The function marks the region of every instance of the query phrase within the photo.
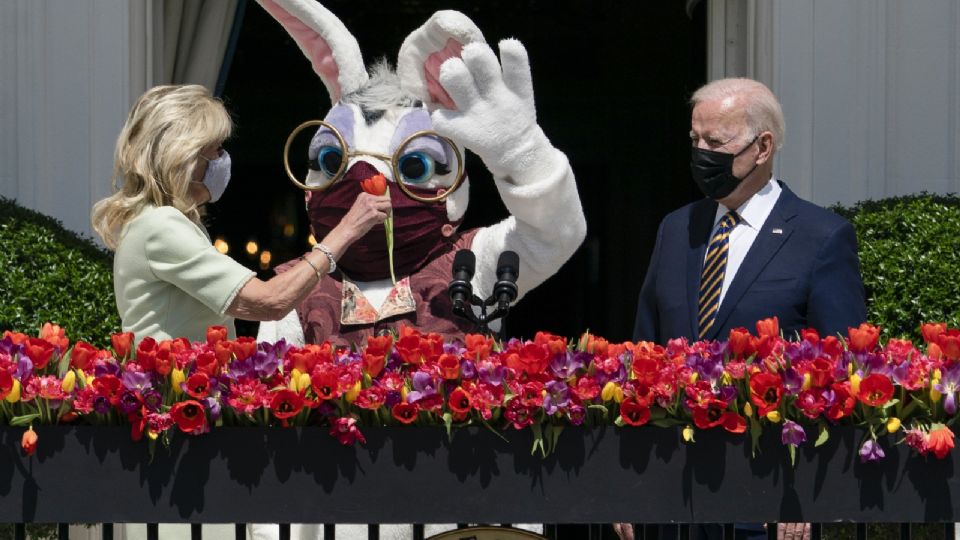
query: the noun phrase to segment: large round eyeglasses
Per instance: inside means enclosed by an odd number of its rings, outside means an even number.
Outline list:
[[[463,184],[464,176],[464,162],[462,153],[456,144],[449,138],[432,131],[418,131],[405,138],[397,147],[392,156],[378,153],[349,149],[344,138],[334,126],[321,120],[309,120],[297,126],[288,137],[284,147],[283,158],[285,171],[290,180],[301,189],[309,191],[320,191],[325,190],[343,177],[351,158],[364,155],[373,157],[390,163],[395,182],[406,196],[419,202],[430,203],[443,201]],[[311,143],[308,167],[319,173],[302,181],[295,176],[290,167],[289,152],[293,141],[300,132],[311,126],[321,126]],[[427,188],[438,187],[438,195],[427,197],[414,192],[414,188]],[[435,181],[455,171],[454,181],[448,187],[439,184]],[[455,160],[455,168],[450,167]]]

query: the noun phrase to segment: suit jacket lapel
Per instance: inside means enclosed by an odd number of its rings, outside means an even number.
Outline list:
[[[717,203],[706,198],[702,203],[691,211],[690,222],[688,228],[688,245],[686,267],[687,298],[690,329],[690,335],[693,340],[697,339],[699,331],[698,319],[699,305],[699,292],[701,273],[706,250],[716,213]]]
[[[714,324],[703,339],[717,339],[717,335],[744,294],[754,282],[763,269],[777,253],[792,233],[793,229],[788,221],[796,214],[793,203],[796,196],[781,184],[783,189],[777,202],[758,234],[740,266],[719,308]],[[774,233],[774,229],[780,229],[780,233]]]

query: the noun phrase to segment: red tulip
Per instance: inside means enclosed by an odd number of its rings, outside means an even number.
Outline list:
[[[746,328],[740,327],[730,330],[728,341],[730,349],[736,358],[741,358],[746,357],[753,353],[752,342],[752,336]]]
[[[849,344],[850,350],[856,352],[867,352],[873,350],[876,346],[879,339],[880,332],[880,328],[867,323],[863,323],[857,328],[848,328]]]
[[[83,341],[77,341],[71,352],[70,359],[70,366],[76,369],[87,370],[90,363],[96,356],[98,352],[97,348]]]
[[[381,174],[377,174],[361,181],[361,188],[367,193],[377,196],[381,196],[385,194],[387,189],[387,179]]]
[[[888,377],[876,373],[868,376],[860,382],[858,398],[867,405],[876,407],[884,404],[891,399],[894,392],[894,388],[892,383]]]
[[[765,416],[768,412],[778,409],[783,391],[782,380],[780,376],[770,373],[763,372],[752,376],[749,383],[751,393],[750,398],[753,403],[759,408],[758,413],[761,416]]]
[[[951,360],[956,360],[960,359],[960,330],[956,329],[950,329],[945,331],[937,336],[937,344],[944,356]]]
[[[620,405],[620,411],[621,417],[624,423],[631,426],[640,426],[645,424],[649,421],[650,415],[650,410],[646,403],[639,401],[634,397],[630,397],[623,400]]]
[[[936,343],[938,336],[947,331],[947,326],[945,322],[941,322],[939,323],[925,323],[921,324],[921,332],[924,340],[928,343]]]
[[[954,433],[945,425],[935,429],[931,430],[928,435],[927,445],[927,449],[936,455],[937,459],[943,459],[954,447]]]
[[[198,402],[194,400],[188,400],[183,402],[179,402],[173,405],[170,410],[170,415],[181,431],[196,434],[202,433],[206,430],[207,422],[204,407]]]
[[[25,349],[25,353],[32,362],[36,370],[41,370],[45,368],[51,359],[56,348],[49,342],[43,339],[29,338],[24,345]]]
[[[111,334],[111,341],[114,351],[117,356],[120,360],[127,358],[131,350],[134,339],[134,334],[131,332],[126,332],[122,333]]]
[[[409,424],[415,421],[417,418],[419,410],[417,404],[413,403],[399,402],[393,406],[391,411],[393,418],[404,424]]]
[[[467,413],[471,410],[472,404],[470,396],[462,387],[457,387],[450,395],[448,402],[448,406],[453,412],[463,414]]]
[[[228,332],[225,326],[208,326],[206,333],[206,339],[208,344],[211,345],[228,338]]]

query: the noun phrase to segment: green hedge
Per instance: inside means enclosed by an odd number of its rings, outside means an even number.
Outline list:
[[[35,335],[44,322],[49,321],[64,326],[71,341],[82,340],[101,346],[108,346],[110,334],[119,331],[120,325],[112,284],[112,255],[91,241],[64,228],[59,221],[19,206],[14,201],[0,197],[0,330],[13,329]]]
[[[850,220],[857,231],[861,268],[867,295],[868,320],[883,327],[885,335],[921,339],[919,328],[921,322],[945,321],[952,327],[960,327],[960,208],[960,197],[922,194],[859,203],[851,208],[834,207],[834,211]]]

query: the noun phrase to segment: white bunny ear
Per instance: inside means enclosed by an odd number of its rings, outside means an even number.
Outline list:
[[[358,89],[369,79],[357,41],[340,20],[328,10],[314,0],[257,0],[286,30],[311,62],[314,70],[320,77],[327,89],[333,103],[338,102],[342,96]]]
[[[402,44],[398,57],[397,70],[403,90],[421,100],[431,110],[440,107],[455,109],[454,102],[443,88],[439,81],[440,67],[445,60],[454,57],[459,57],[463,46],[473,42],[485,43],[485,39],[477,26],[465,15],[456,11],[447,10],[437,12],[423,25],[411,33]]]

